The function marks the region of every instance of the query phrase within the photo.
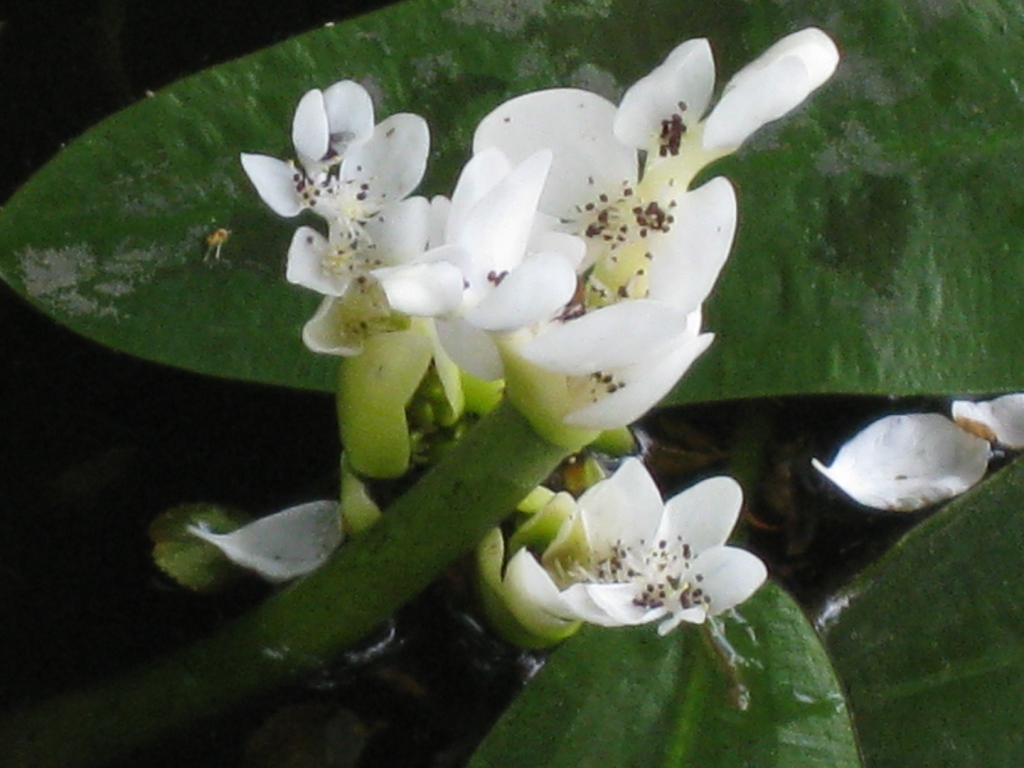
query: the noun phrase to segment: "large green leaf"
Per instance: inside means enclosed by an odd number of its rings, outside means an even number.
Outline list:
[[[778,588],[771,584],[740,608],[741,618],[724,621],[725,643],[711,643],[697,628],[685,627],[662,639],[651,626],[616,630],[588,629],[559,649],[486,739],[471,763],[471,768],[579,768],[605,766],[648,768],[685,766],[811,768],[847,768],[860,765],[845,702],[825,652],[799,608]]]
[[[66,149],[14,197],[0,218],[0,274],[33,302],[87,336],[141,356],[211,373],[310,388],[331,388],[334,362],[305,353],[297,337],[317,298],[282,282],[282,261],[293,223],[278,220],[261,206],[236,162],[240,150],[287,156],[291,110],[303,90],[345,77],[361,79],[377,93],[381,115],[408,108],[428,116],[436,149],[426,191],[449,191],[478,118],[508,95],[545,85],[584,85],[615,95],[686,37],[707,36],[714,42],[723,79],[784,33],[813,22],[833,33],[845,54],[838,76],[806,107],[715,170],[730,174],[740,191],[741,221],[736,250],[707,315],[719,341],[677,392],[677,401],[818,391],[921,392],[1012,389],[1024,386],[1024,358],[1016,354],[1024,304],[1011,299],[1024,285],[1024,188],[1019,184],[1024,113],[1015,78],[1024,68],[1022,7],[1007,0],[944,2],[805,0],[783,3],[653,0],[642,7],[626,0],[527,3],[492,0],[412,0],[365,17],[315,32],[183,81],[105,122]],[[220,226],[232,230],[219,261],[205,260],[205,236]]]
[[[874,768],[916,766],[982,766],[998,768],[1024,764],[1024,570],[1021,565],[1024,537],[1021,499],[1024,495],[1024,462],[1019,461],[944,509],[910,534],[881,561],[861,575],[845,593],[833,597],[822,614],[826,643],[847,689],[867,764]]]
[[[1001,0],[964,3],[875,1],[844,3],[755,4],[746,23],[762,44],[777,32],[781,17],[819,22],[835,36],[845,57],[832,83],[814,99],[812,108],[719,169],[734,178],[740,195],[740,227],[736,251],[709,312],[708,325],[718,333],[717,346],[681,390],[686,399],[818,391],[902,393],[1011,390],[1024,387],[1024,359],[1017,352],[1024,323],[1024,304],[1012,298],[1024,288],[1024,188],[1020,183],[1024,108],[1016,78],[1024,68],[1024,17],[1021,4]]]

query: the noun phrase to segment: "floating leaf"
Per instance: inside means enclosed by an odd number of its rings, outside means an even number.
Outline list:
[[[847,689],[866,761],[872,768],[951,765],[1012,766],[1024,763],[1024,742],[1019,717],[1024,708],[1024,581],[1021,577],[1021,553],[1024,549],[1024,517],[1020,514],[1024,492],[1024,462],[1017,462],[950,504],[911,533],[881,561],[863,573],[846,591],[827,601],[821,617],[826,643]]]
[[[584,766],[747,766],[791,768],[851,768],[860,764],[844,697],[822,646],[800,610],[782,590],[770,584],[741,607],[737,617],[723,620],[723,637],[714,644],[696,627],[686,626],[663,638],[650,626],[609,630],[586,628],[557,651],[483,743],[469,768],[511,768],[527,765],[539,768],[580,768]]]
[[[815,23],[836,37],[844,56],[838,74],[805,108],[755,137],[741,153],[714,168],[736,181],[741,209],[737,247],[707,314],[718,341],[674,395],[677,401],[825,391],[895,393],[1014,389],[1024,387],[1024,360],[1016,351],[1024,317],[1024,303],[1006,300],[1024,283],[1024,197],[1019,146],[1024,114],[1013,73],[1024,71],[1024,21],[1007,0],[970,4],[798,0],[783,4],[654,0],[640,14],[628,0],[575,0],[557,3],[508,3],[495,0],[413,0],[293,40],[191,77],[117,115],[74,142],[20,191],[0,215],[0,274],[39,307],[89,337],[141,356],[208,373],[307,388],[332,390],[335,361],[305,352],[298,331],[316,306],[316,297],[283,282],[283,259],[293,226],[264,209],[238,166],[240,150],[288,156],[291,112],[303,91],[349,77],[365,83],[377,97],[379,115],[410,109],[428,117],[435,141],[426,192],[449,192],[478,119],[503,99],[528,89],[554,85],[586,86],[615,98],[685,37],[708,36],[714,45],[722,82],[784,33]]]

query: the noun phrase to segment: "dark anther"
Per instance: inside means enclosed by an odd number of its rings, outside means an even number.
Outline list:
[[[679,154],[681,141],[686,131],[686,127],[680,114],[676,113],[668,120],[662,120],[660,138],[659,156],[664,157],[670,155],[675,156]]]

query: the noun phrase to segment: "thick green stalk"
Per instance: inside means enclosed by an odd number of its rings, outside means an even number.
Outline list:
[[[133,749],[197,719],[216,714],[247,696],[306,673],[364,636],[437,577],[450,563],[469,550],[560,462],[566,451],[541,440],[512,407],[505,403],[480,422],[446,457],[390,509],[374,527],[349,543],[325,566],[206,640],[129,675],[9,714],[0,724],[0,765],[28,768],[89,766],[127,754]]]

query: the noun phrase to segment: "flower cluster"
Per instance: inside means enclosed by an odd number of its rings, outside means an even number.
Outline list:
[[[423,179],[429,150],[429,131],[425,120],[414,114],[396,114],[375,125],[372,101],[364,88],[353,81],[340,81],[324,91],[309,90],[299,102],[293,119],[292,138],[298,160],[286,162],[258,154],[241,154],[242,165],[265,203],[277,214],[293,218],[308,209],[325,221],[327,234],[305,225],[295,231],[288,254],[286,277],[291,282],[322,294],[325,298],[313,319],[305,326],[303,339],[313,351],[343,355],[358,354],[367,335],[402,327],[394,313],[429,316],[451,310],[461,294],[461,276],[450,264],[424,262],[430,222],[430,204],[424,197],[408,197]]]
[[[472,154],[449,197],[414,197],[428,163],[429,131],[422,117],[397,113],[376,124],[372,100],[359,84],[347,80],[302,96],[292,125],[293,161],[243,153],[241,163],[262,199],[277,215],[309,219],[295,231],[287,256],[287,280],[323,295],[322,303],[302,333],[310,350],[342,356],[337,408],[350,490],[360,477],[400,477],[409,468],[417,419],[455,431],[463,410],[484,411],[498,387],[543,439],[573,452],[607,431],[628,426],[664,397],[713,340],[702,328],[703,308],[729,256],[737,224],[737,199],[731,183],[721,176],[693,185],[703,168],[740,147],[759,128],[793,110],[830,77],[840,57],[828,35],[811,27],[784,38],[733,77],[714,105],[715,65],[707,40],[684,41],[654,70],[627,89],[618,105],[585,89],[559,88],[524,94],[496,107],[475,129]],[[766,579],[766,567],[754,554],[724,544],[739,516],[742,497],[738,483],[724,476],[706,480],[665,502],[639,459],[626,459],[613,477],[593,483],[580,497],[538,489],[545,502],[510,537],[496,529],[480,545],[478,560],[490,616],[523,645],[545,645],[563,638],[584,621],[610,626],[658,622],[662,635],[683,622],[701,622],[744,601]],[[305,573],[338,543],[337,525],[322,547],[287,533],[294,520],[320,527],[322,508],[294,509],[226,536],[193,531],[237,562],[278,580]],[[361,518],[371,524],[378,511],[371,501]]]
[[[653,71],[628,88],[618,106],[590,91],[561,88],[528,93],[498,106],[476,127],[472,158],[464,168],[450,199],[409,196],[422,179],[429,149],[428,125],[414,114],[395,114],[375,125],[374,108],[366,90],[350,80],[307,93],[298,104],[291,132],[297,159],[289,162],[247,153],[241,162],[263,200],[282,217],[310,211],[324,221],[322,229],[300,225],[288,253],[287,278],[326,297],[303,333],[312,350],[354,357],[365,351],[369,338],[416,328],[431,340],[434,356],[479,379],[504,381],[507,395],[545,439],[575,449],[605,430],[630,424],[661,399],[710,344],[713,336],[702,331],[701,310],[728,256],[736,227],[736,198],[730,182],[720,176],[692,189],[693,178],[709,163],[737,149],[756,129],[794,109],[832,74],[839,59],[835,45],[825,33],[811,27],[783,38],[729,81],[714,108],[715,66],[707,40],[683,42]],[[453,403],[459,394],[448,384]]]

